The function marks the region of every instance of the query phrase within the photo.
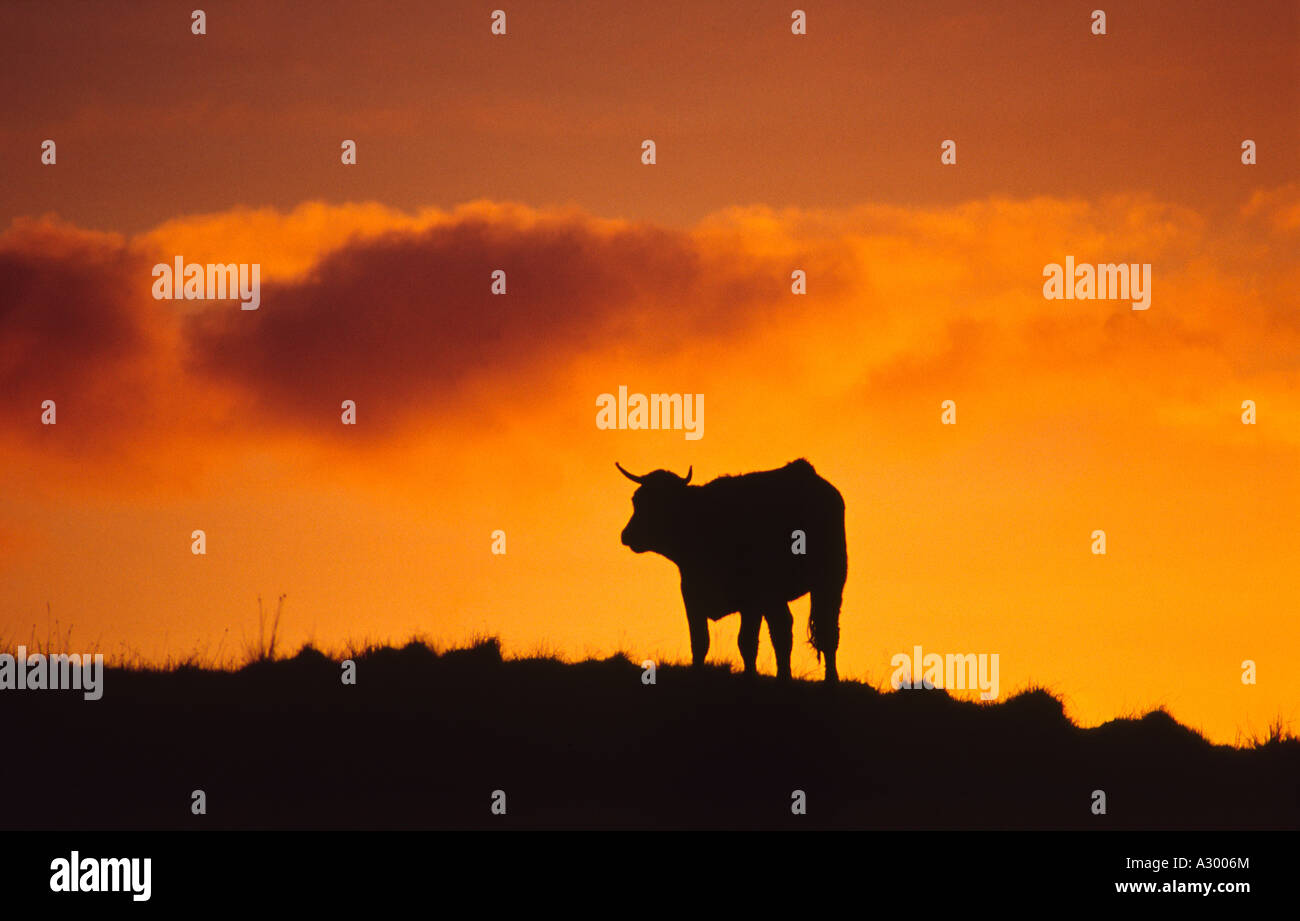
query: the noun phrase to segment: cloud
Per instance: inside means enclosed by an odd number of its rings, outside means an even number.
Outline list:
[[[162,367],[174,357],[179,329],[172,318],[140,294],[150,266],[117,235],[88,232],[50,219],[16,221],[0,238],[0,393],[0,421],[10,438],[59,454],[77,454],[94,446],[120,448],[166,388]],[[58,429],[40,425],[41,403],[53,399],[57,409]]]
[[[796,402],[804,391],[886,419],[940,383],[1012,405],[1027,386],[1053,398],[1086,379],[1098,400],[1125,401],[1134,385],[1174,408],[1166,418],[1210,420],[1253,390],[1280,422],[1293,416],[1300,329],[1293,306],[1297,268],[1278,253],[1294,243],[1298,188],[1293,185],[1258,193],[1229,221],[1220,223],[1149,198],[985,200],[937,210],[871,205],[836,211],[728,209],[685,231],[596,217],[574,210],[485,202],[408,214],[374,204],[332,206],[309,202],[285,214],[264,209],[177,218],[132,239],[81,230],[53,219],[16,221],[0,238],[0,414],[8,451],[82,465],[111,462],[166,478],[170,467],[195,472],[231,453],[282,443],[328,451],[343,438],[379,449],[453,419],[464,422],[484,392],[513,392],[522,405],[541,405],[572,366],[622,368],[625,378],[681,355],[714,356]],[[1040,269],[1068,254],[1082,261],[1141,261],[1155,264],[1152,310],[1140,314],[1116,303],[1043,300]],[[234,302],[153,301],[151,265],[178,255],[192,262],[260,262],[265,270],[260,310],[242,312]],[[38,425],[43,399],[59,401],[58,430]],[[356,400],[360,425],[345,430],[339,419],[343,399]],[[795,298],[788,289],[793,268],[807,270],[809,294]],[[507,295],[490,293],[491,273],[506,271]]]
[[[787,289],[788,267],[771,258],[746,258],[737,251],[721,251],[685,233],[645,225],[599,222],[578,214],[549,214],[478,207],[425,227],[358,239],[323,256],[305,277],[264,286],[262,306],[256,313],[211,309],[191,321],[186,336],[192,371],[215,384],[253,394],[266,422],[337,434],[340,401],[354,398],[372,431],[386,432],[450,408],[467,382],[510,379],[525,387],[584,352],[602,349],[663,353],[701,336],[720,334],[759,320]],[[492,273],[506,272],[506,294],[491,294]]]

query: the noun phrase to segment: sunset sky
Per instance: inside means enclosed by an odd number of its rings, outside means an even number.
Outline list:
[[[849,569],[841,626],[840,674],[884,687],[896,652],[999,653],[1002,697],[1035,683],[1061,694],[1071,717],[1087,725],[1160,707],[1219,742],[1300,720],[1300,18],[1296,3],[806,3],[808,35],[790,34],[791,3],[492,3],[206,4],[207,35],[190,34],[190,4],[7,3],[0,16],[0,642],[45,638],[48,605],[78,650],[146,658],[239,656],[257,634],[257,599],[287,594],[281,631],[287,647],[500,635],[507,654],[690,658],[676,567],[620,545],[633,487],[613,468],[694,470],[694,483],[807,458],[846,498]],[[1043,265],[1074,261],[1152,264],[1152,304],[1043,298]],[[618,390],[704,394],[703,433],[598,430],[596,397]],[[153,264],[260,263],[262,305],[153,299]],[[737,662],[737,616],[714,623],[712,660]],[[820,674],[803,636],[808,599],[796,602],[795,675]],[[508,272],[508,295],[489,293],[492,270]],[[1091,9],[1107,11],[1107,35],[1091,34]],[[358,425],[340,424],[342,400],[356,400]],[[957,165],[940,164],[942,140],[957,141]],[[1242,660],[1258,662],[1258,685],[1240,682]],[[507,11],[507,35],[489,33],[495,7]],[[940,425],[942,401],[956,401],[958,425]],[[339,162],[343,139],[357,141],[357,165]],[[57,425],[41,425],[41,401],[57,402]],[[791,294],[792,270],[807,271],[807,295]],[[57,164],[41,165],[42,140],[57,141]],[[1241,164],[1242,140],[1256,141],[1258,164]],[[1258,424],[1241,424],[1242,400],[1256,401]],[[494,529],[507,532],[507,554],[489,552]],[[1107,531],[1107,555],[1091,553],[1093,530]],[[202,528],[208,554],[192,555],[190,532]],[[657,163],[641,163],[642,140],[656,141]],[[758,666],[775,671],[765,632]]]

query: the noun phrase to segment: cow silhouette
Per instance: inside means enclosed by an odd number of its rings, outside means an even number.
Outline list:
[[[780,678],[790,678],[793,618],[787,602],[810,593],[809,642],[825,660],[825,681],[837,681],[836,659],[843,588],[848,570],[842,494],[802,458],[775,470],[720,477],[704,485],[690,486],[693,466],[685,477],[660,469],[637,477],[615,463],[621,473],[639,485],[632,497],[634,513],[622,533],[622,543],[637,553],[657,552],[678,565],[695,666],[703,664],[709,648],[708,622],[738,611],[742,615],[738,643],[746,674],[754,674],[762,620],[766,619]]]

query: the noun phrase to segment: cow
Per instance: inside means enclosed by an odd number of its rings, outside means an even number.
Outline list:
[[[717,478],[704,485],[690,486],[693,465],[684,478],[662,468],[636,477],[616,462],[617,470],[638,485],[632,497],[633,515],[621,534],[622,543],[637,553],[655,551],[679,567],[694,665],[702,665],[709,649],[709,622],[739,611],[741,620],[738,643],[746,675],[755,672],[761,622],[766,619],[780,679],[790,679],[793,618],[787,602],[810,593],[809,642],[825,662],[825,681],[835,683],[840,611],[847,567],[843,498],[836,487],[818,475],[808,460],[798,459],[778,469]]]

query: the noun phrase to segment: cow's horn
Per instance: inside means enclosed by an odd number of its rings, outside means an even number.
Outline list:
[[[621,473],[630,480],[636,483],[641,484],[643,481],[643,477],[637,476],[630,473],[623,468],[621,466],[617,461],[616,466]]]
[[[693,473],[693,465],[689,468],[687,474],[683,480],[683,485],[689,484]]]

